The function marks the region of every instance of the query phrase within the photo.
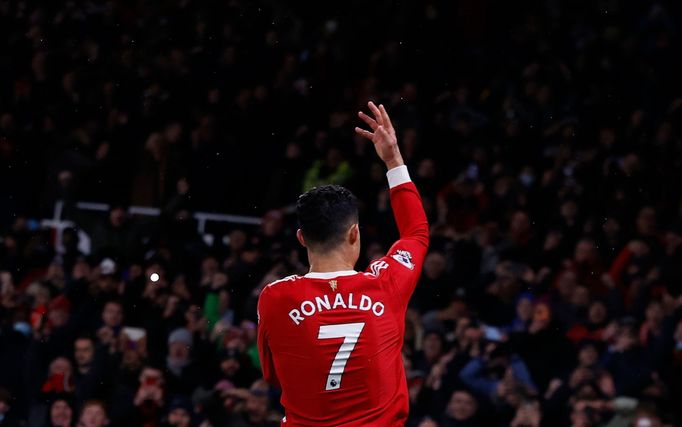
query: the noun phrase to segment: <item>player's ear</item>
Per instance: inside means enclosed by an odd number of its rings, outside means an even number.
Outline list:
[[[349,236],[348,234],[349,243],[352,245],[359,241],[360,239],[360,234],[359,225],[356,223],[351,226],[349,230]]]
[[[298,240],[300,244],[304,247],[307,247],[301,229],[298,229],[296,233],[297,240]]]

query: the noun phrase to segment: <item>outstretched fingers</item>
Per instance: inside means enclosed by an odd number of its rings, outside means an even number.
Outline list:
[[[376,122],[380,125],[384,125],[383,117],[382,116],[381,111],[377,107],[371,100],[369,103],[368,101],[368,106],[372,112],[375,117]]]
[[[385,108],[384,108],[383,104],[380,104],[379,108],[381,115],[383,123],[382,123],[385,127],[389,129],[393,129],[393,126],[388,114]]]
[[[359,127],[355,127],[355,132],[359,135],[368,139],[372,140],[373,137],[373,133]]]
[[[372,130],[376,130],[376,129],[379,125],[376,121],[361,111],[360,112],[359,110],[358,115],[367,125],[369,125]]]

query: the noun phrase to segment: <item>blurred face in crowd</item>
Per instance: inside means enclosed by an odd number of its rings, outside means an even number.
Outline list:
[[[127,348],[123,351],[122,356],[121,365],[121,369],[130,372],[137,372],[141,367],[143,363],[143,355],[146,351],[142,346],[138,346],[138,348],[133,349]]]
[[[105,409],[102,404],[97,402],[87,404],[82,410],[81,415],[79,421],[79,427],[101,427],[105,426],[109,424],[109,421]]]
[[[432,252],[426,256],[424,263],[424,272],[425,276],[432,280],[438,279],[444,274],[446,266],[446,262],[445,258],[442,253],[436,252]]]
[[[596,349],[593,345],[585,345],[579,350],[578,356],[579,366],[584,367],[590,367],[595,366],[598,360],[599,355]]]
[[[108,302],[105,306],[102,313],[102,319],[104,324],[109,327],[114,328],[119,327],[122,323],[123,317],[123,313],[122,308],[120,304],[115,302]]]
[[[467,322],[463,329],[464,339],[467,343],[472,343],[480,341],[483,337],[483,333],[482,329],[478,326],[471,324],[467,318]]]
[[[256,391],[252,391],[246,401],[246,410],[249,416],[250,422],[261,422],[266,419],[268,408],[268,398],[266,393],[262,391],[258,390]]]
[[[62,375],[69,376],[72,372],[72,368],[71,364],[68,359],[62,357],[58,357],[50,363],[49,368],[49,376],[58,375]]]
[[[110,213],[109,217],[111,225],[117,228],[122,226],[124,224],[126,217],[126,213],[122,208],[118,207],[118,208],[113,209]]]
[[[223,360],[220,365],[221,371],[228,377],[232,377],[236,375],[239,370],[241,366],[238,358],[234,357],[230,357]]]
[[[465,391],[456,391],[452,396],[447,407],[447,412],[449,416],[458,421],[465,421],[473,417],[477,410],[477,402],[471,394]]]
[[[659,302],[655,301],[650,303],[647,307],[646,312],[646,320],[650,327],[658,328],[661,324],[664,318],[664,314],[662,305]]]
[[[522,321],[528,321],[531,319],[533,312],[533,304],[530,298],[524,297],[518,300],[516,308],[517,317]]]
[[[512,216],[510,223],[510,233],[515,236],[519,236],[528,233],[530,230],[530,221],[528,216],[525,212],[517,211]]]
[[[51,309],[48,313],[48,318],[51,326],[55,328],[61,327],[65,325],[68,321],[69,317],[69,312],[65,309],[60,307],[60,308]]]
[[[48,266],[48,270],[46,274],[46,279],[50,281],[53,284],[63,286],[64,278],[64,271],[63,266],[58,263],[53,262]]]
[[[551,313],[550,309],[548,305],[544,303],[540,303],[535,305],[533,313],[533,322],[542,328],[546,328],[549,324],[551,320]]]
[[[564,219],[564,220],[570,224],[574,221],[578,211],[578,207],[574,200],[570,200],[565,202],[561,205],[560,210],[561,215]]]
[[[336,148],[332,148],[328,150],[325,160],[326,160],[326,164],[329,168],[333,170],[337,169],[344,160],[342,155],[340,151]]]
[[[426,419],[422,421],[421,421],[418,427],[438,427],[438,425],[434,420],[430,419]]]
[[[185,409],[181,408],[176,408],[171,411],[168,416],[168,423],[175,427],[190,427],[191,418]]]
[[[77,340],[74,345],[74,357],[77,364],[79,368],[88,368],[92,363],[94,356],[94,344],[92,340],[87,338],[82,338]]]
[[[571,413],[570,417],[571,421],[571,427],[590,427],[594,424],[590,420],[588,416],[582,410],[574,409]]]
[[[55,427],[70,427],[72,419],[73,414],[73,410],[66,401],[62,400],[56,400],[50,408],[50,418],[51,424]]]
[[[263,233],[265,236],[272,237],[276,236],[280,234],[283,228],[283,218],[281,212],[274,210],[267,213],[263,219],[262,228]]]
[[[176,341],[169,343],[168,353],[170,358],[176,360],[181,361],[185,361],[189,360],[190,350],[189,346],[183,342]]]
[[[607,372],[603,371],[597,379],[597,383],[600,391],[607,397],[615,397],[616,393],[615,384],[612,376]]]
[[[267,415],[269,402],[268,395],[268,387],[264,380],[258,380],[251,386],[249,395],[246,401],[246,410],[250,421],[255,423],[262,422],[266,419]]]
[[[677,249],[682,245],[682,235],[679,233],[671,231],[664,234],[664,242],[667,255],[673,255]]]
[[[584,239],[579,241],[576,245],[574,257],[577,263],[591,263],[596,260],[597,252],[596,247],[593,241],[586,239]]]
[[[382,182],[385,178],[384,173],[384,169],[381,165],[377,163],[373,163],[370,168],[370,180],[374,182]],[[365,145],[365,141],[360,141],[363,143],[363,147]]]
[[[582,400],[591,400],[596,399],[599,395],[597,389],[593,383],[583,383],[575,390],[574,395],[577,399]]]
[[[247,343],[255,343],[257,340],[257,324],[251,321],[245,320],[241,322],[240,326],[244,332],[244,337]]]
[[[211,285],[212,289],[220,289],[225,287],[228,283],[228,276],[224,273],[220,271],[219,271],[212,275]]]
[[[215,274],[218,270],[219,265],[217,260],[213,257],[208,257],[202,260],[201,269],[202,275],[209,276]]]
[[[431,159],[428,158],[421,161],[418,166],[417,171],[417,175],[422,179],[432,179],[436,176],[435,162]]]
[[[603,230],[606,236],[611,239],[615,239],[618,235],[620,231],[620,224],[616,219],[612,218],[608,218],[604,223]]]
[[[637,217],[636,222],[637,231],[639,235],[644,236],[652,236],[656,234],[656,213],[654,209],[650,207],[643,207],[640,211]]]
[[[229,240],[229,245],[231,252],[236,253],[240,252],[246,244],[247,240],[247,235],[241,230],[233,230],[229,235],[230,239]]]
[[[30,285],[26,290],[27,295],[32,296],[34,300],[33,307],[37,307],[43,305],[47,305],[50,300],[50,291],[44,286],[36,282]]]
[[[439,335],[435,333],[430,333],[426,335],[423,341],[423,349],[425,357],[430,361],[434,362],[439,358],[442,352],[442,341]]]
[[[606,322],[608,313],[606,307],[604,303],[600,301],[595,301],[590,304],[588,314],[588,318],[590,323],[596,325],[600,325]]]
[[[561,274],[557,283],[557,287],[562,299],[569,299],[576,285],[576,276],[574,272],[570,271],[566,271]]]
[[[73,267],[72,272],[72,276],[79,278],[85,278],[89,276],[90,272],[90,265],[86,261],[86,260],[81,258],[77,260]]]
[[[588,288],[585,286],[577,286],[573,291],[571,299],[571,303],[576,307],[585,308],[589,305],[590,301],[590,296]]]
[[[637,341],[636,333],[631,326],[621,326],[617,334],[615,342],[616,347],[622,350],[626,350],[630,349],[636,345]]]
[[[149,367],[145,367],[141,372],[139,377],[139,381],[141,385],[156,385],[161,386],[163,382],[163,377],[161,371],[155,368]]]

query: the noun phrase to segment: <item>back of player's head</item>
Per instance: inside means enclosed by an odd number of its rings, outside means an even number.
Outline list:
[[[358,222],[358,202],[355,196],[346,188],[336,185],[323,185],[312,189],[301,195],[297,202],[297,211],[299,226],[308,247],[314,250],[327,250],[332,249],[343,242],[347,231],[350,226]]]

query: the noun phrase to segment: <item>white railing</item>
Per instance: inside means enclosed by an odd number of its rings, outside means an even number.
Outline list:
[[[262,224],[262,218],[253,216],[247,216],[208,212],[195,212],[191,215],[197,222],[197,232],[203,237],[205,241],[212,241],[213,236],[206,233],[206,224],[209,222],[217,222],[256,226]],[[73,221],[62,218],[63,214],[64,202],[59,199],[55,204],[52,218],[44,219],[40,222],[43,227],[55,229],[55,247],[59,253],[63,250],[62,241],[62,236],[64,229],[77,226]],[[137,206],[130,206],[127,211],[131,215],[158,217],[161,213],[161,209],[153,207]],[[85,211],[107,212],[111,209],[110,205],[104,203],[88,202],[78,202],[74,205],[77,209]],[[90,254],[90,238],[83,230],[79,229],[79,249],[86,254]]]

